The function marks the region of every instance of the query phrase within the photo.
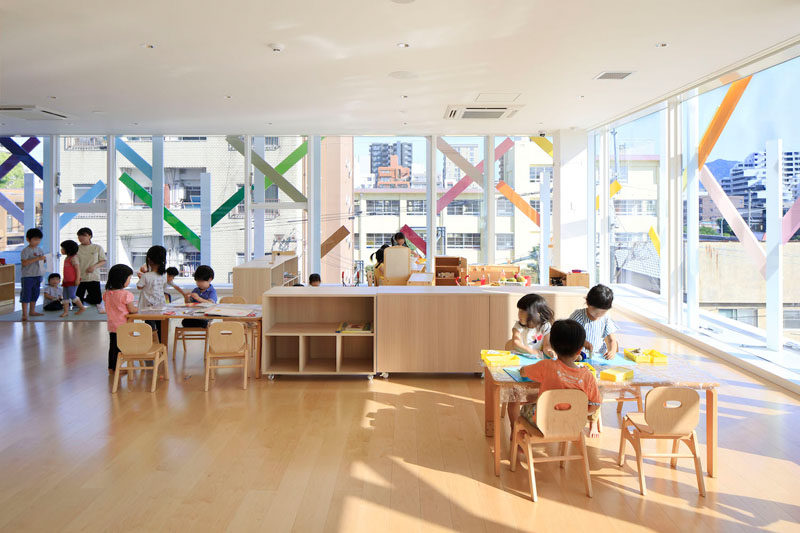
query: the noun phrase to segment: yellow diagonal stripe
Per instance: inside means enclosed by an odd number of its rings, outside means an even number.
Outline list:
[[[616,180],[610,184],[609,191],[609,198],[612,198],[616,194],[622,189],[622,185]],[[596,210],[600,209],[599,208],[599,195],[597,195],[595,205],[596,203]]]
[[[652,225],[648,233],[649,237],[653,244],[658,255],[660,256],[660,250],[661,246],[659,237],[656,230]]]
[[[536,144],[546,153],[552,158],[553,156],[553,143],[545,137],[530,137],[531,141]]]

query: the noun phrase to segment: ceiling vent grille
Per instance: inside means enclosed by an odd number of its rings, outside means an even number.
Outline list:
[[[11,117],[27,120],[63,120],[69,117],[66,114],[46,109],[33,105],[0,105],[0,114]]]
[[[449,105],[443,118],[451,120],[472,119],[507,119],[513,117],[519,110],[522,106],[486,106],[464,105]]]
[[[632,74],[632,72],[625,72],[620,71],[616,72],[603,72],[596,76],[595,79],[602,80],[621,80],[626,78]]]

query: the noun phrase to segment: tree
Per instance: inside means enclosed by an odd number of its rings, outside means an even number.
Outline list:
[[[22,163],[18,163],[15,167],[0,180],[0,188],[5,189],[18,189],[24,187],[24,172]],[[8,159],[11,155],[9,152],[4,151],[0,151],[0,165]]]

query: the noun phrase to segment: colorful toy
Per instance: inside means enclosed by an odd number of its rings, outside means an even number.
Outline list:
[[[626,358],[637,363],[667,364],[667,356],[653,349],[647,350],[637,348],[635,349],[625,349],[624,354]]]
[[[519,365],[520,363],[519,357],[509,351],[501,350],[481,350],[481,358],[487,366],[510,366]]]
[[[619,382],[623,381],[632,380],[634,373],[632,368],[621,367],[617,367],[611,367],[603,369],[600,373],[599,379],[607,381]]]
[[[593,376],[597,377],[597,372],[595,368],[590,364],[586,362],[575,362],[576,366],[587,368],[591,372]]]

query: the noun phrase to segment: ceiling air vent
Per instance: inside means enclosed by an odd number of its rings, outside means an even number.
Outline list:
[[[632,74],[632,72],[603,72],[594,78],[600,80],[621,80],[626,78]]]
[[[522,106],[486,106],[464,105],[452,105],[448,107],[444,116],[445,119],[505,119],[513,117],[519,110]]]
[[[42,108],[35,105],[0,105],[0,114],[11,117],[27,120],[63,120],[69,117],[66,114]]]

